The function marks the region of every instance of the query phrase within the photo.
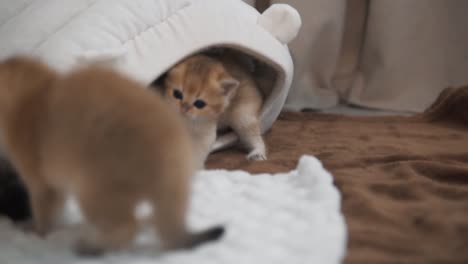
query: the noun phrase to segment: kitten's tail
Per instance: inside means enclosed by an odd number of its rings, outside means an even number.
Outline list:
[[[210,153],[212,153],[225,149],[234,145],[238,142],[238,136],[233,132],[229,132],[218,137],[212,147]]]
[[[188,249],[194,248],[198,246],[207,242],[219,240],[217,239],[221,238],[225,231],[224,227],[220,226],[215,226],[200,232],[194,233],[191,234],[186,242],[184,247]]]

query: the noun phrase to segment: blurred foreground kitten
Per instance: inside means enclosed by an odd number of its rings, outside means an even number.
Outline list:
[[[75,195],[86,220],[94,228],[92,233],[84,234],[77,244],[77,254],[96,255],[108,250],[117,250],[126,246],[132,241],[139,225],[134,213],[137,203],[147,200],[154,207],[157,216],[152,220],[166,248],[188,248],[222,236],[223,228],[217,227],[195,234],[188,232],[185,221],[190,189],[190,178],[194,173],[190,138],[180,118],[170,110],[160,98],[137,83],[108,70],[95,67],[86,68],[61,76],[40,62],[26,57],[14,57],[0,63],[0,120],[6,152],[25,184],[30,195],[35,229],[41,235],[46,235],[53,227],[54,219],[63,205],[65,194],[70,192]]]
[[[216,129],[222,127],[231,127],[247,147],[249,151],[246,159],[253,160],[266,160],[266,148],[260,132],[259,121],[259,113],[263,100],[262,95],[258,89],[253,78],[234,54],[228,52],[216,58],[204,55],[195,55],[181,62],[170,70],[164,80],[163,85],[166,100],[184,116],[191,132],[195,146],[195,155],[201,169],[216,140]]]

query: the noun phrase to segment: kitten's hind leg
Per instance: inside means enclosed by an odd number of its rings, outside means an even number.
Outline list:
[[[246,145],[249,151],[248,155],[246,156],[248,160],[265,160],[267,159],[265,143],[264,142],[260,131],[259,122],[257,118],[250,115],[237,115],[236,121],[233,121],[231,125],[234,130],[239,136],[240,140]]]
[[[186,198],[183,196],[172,195],[174,193],[165,191],[166,193],[159,196],[153,206],[157,206],[157,215],[153,220],[157,230],[162,239],[164,247],[167,249],[190,249],[208,242],[217,240],[224,234],[224,228],[221,226],[215,226],[196,233],[190,232],[186,229],[185,220],[187,206]]]
[[[156,215],[153,219],[155,227],[163,243],[163,247],[167,249],[173,249],[184,248],[188,234],[185,229],[185,221],[188,199],[188,187],[184,183],[171,185],[169,184],[165,186],[165,190],[156,191],[152,200],[153,208],[156,208]],[[169,174],[166,177],[174,176]]]
[[[79,203],[86,219],[93,229],[86,231],[77,242],[75,250],[78,255],[85,256],[97,256],[102,254],[109,250],[119,250],[130,244],[135,236],[138,228],[138,224],[134,214],[135,203],[132,197],[127,197],[125,193],[118,195],[109,195],[113,191],[97,190],[95,187],[94,190],[87,190],[78,197]]]

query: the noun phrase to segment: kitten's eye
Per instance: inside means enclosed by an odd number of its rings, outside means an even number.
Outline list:
[[[183,95],[181,91],[176,89],[173,91],[173,95],[176,99],[181,100],[183,99]]]
[[[202,100],[196,100],[193,104],[196,108],[201,109],[205,107],[206,105],[206,103]]]

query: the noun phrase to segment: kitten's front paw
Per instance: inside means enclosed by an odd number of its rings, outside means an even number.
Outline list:
[[[42,238],[45,238],[50,231],[50,229],[49,227],[45,228],[47,227],[39,227],[35,224],[34,223],[32,231],[34,231],[34,233],[37,233],[35,234]]]
[[[267,160],[266,152],[255,149],[254,149],[247,155],[247,159],[249,160],[258,161]]]
[[[77,241],[74,250],[76,254],[77,255],[83,257],[98,257],[104,254],[104,250],[100,247],[97,246],[84,239],[81,239]]]

